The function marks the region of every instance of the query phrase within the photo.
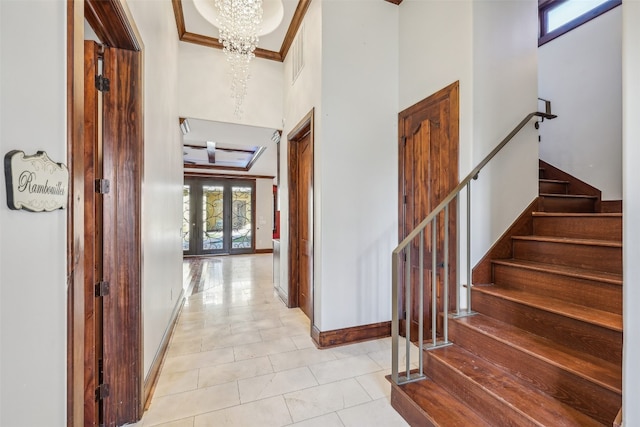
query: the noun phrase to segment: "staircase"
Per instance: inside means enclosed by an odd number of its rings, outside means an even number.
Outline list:
[[[402,385],[392,385],[392,405],[412,426],[611,426],[621,406],[622,366],[622,213],[597,213],[600,203],[598,195],[575,193],[581,186],[579,181],[547,176],[546,168],[540,168],[540,195],[532,213],[526,218],[528,234],[507,236],[510,241],[510,257],[489,260],[491,284],[481,285],[476,283],[472,290],[474,316],[449,320],[449,333],[453,345],[424,352],[426,379]]]

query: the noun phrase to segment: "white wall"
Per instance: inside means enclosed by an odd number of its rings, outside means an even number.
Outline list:
[[[472,1],[440,1],[404,0],[399,8],[400,15],[399,36],[399,110],[403,110],[456,81],[460,81],[460,150],[459,155],[460,173],[463,177],[472,169],[471,158],[471,134],[473,114],[472,41]]]
[[[618,7],[551,41],[539,48],[539,96],[552,101],[553,112],[558,115],[558,119],[544,124],[541,128],[540,158],[552,164],[601,190],[604,200],[622,200],[622,93],[621,48],[622,8]]]
[[[288,290],[288,252],[289,226],[288,217],[289,213],[288,184],[288,149],[287,136],[293,129],[311,110],[315,108],[315,136],[316,144],[315,148],[314,169],[319,170],[319,157],[322,147],[319,143],[322,139],[322,116],[321,93],[322,83],[321,79],[322,61],[322,1],[312,1],[308,9],[303,22],[304,34],[304,67],[295,81],[292,83],[292,64],[291,55],[288,55],[284,62],[283,99],[284,99],[283,132],[280,144],[280,186],[279,190],[281,255],[280,260],[280,292],[287,296]],[[319,266],[322,262],[320,253],[317,249],[321,241],[320,231],[321,227],[320,219],[316,214],[314,226],[314,254],[315,258],[314,275],[316,283],[321,280],[321,274]],[[323,184],[316,178],[314,185],[314,203],[316,211],[321,207],[320,191]]]
[[[248,82],[247,92],[243,105],[243,112],[240,118],[234,114],[235,104],[231,96],[229,66],[223,52],[220,50],[184,42],[179,42],[179,63],[178,84],[179,92],[178,111],[181,116],[224,122],[244,124],[280,129],[282,125],[283,64],[277,61],[255,58],[250,65],[251,76]]]
[[[404,109],[425,98],[456,80],[460,80],[460,124],[459,171],[461,180],[512,130],[525,115],[535,110],[537,105],[537,3],[533,0],[507,2],[485,0],[445,1],[404,0],[400,7],[400,109]],[[537,137],[532,123],[481,173],[479,181],[473,181],[472,221],[472,265],[479,259],[537,194]],[[464,254],[460,254],[459,261],[465,263]],[[464,235],[464,228],[459,231]]]
[[[178,42],[175,32],[175,20],[170,2],[151,2],[144,0],[128,0],[128,4],[142,37],[144,45],[144,166],[142,202],[143,299],[144,327],[144,371],[146,376],[156,355],[163,336],[166,332],[173,310],[180,304],[182,295],[182,253],[181,238],[182,216],[182,147],[178,122],[178,95],[176,83],[178,79]]]
[[[52,425],[61,426],[66,424],[66,235],[66,210],[47,213],[33,213],[9,210],[6,204],[4,173],[0,187],[0,350],[0,426],[20,427]],[[0,153],[4,156],[9,150],[18,149],[32,155],[38,150],[45,150],[53,161],[66,163],[66,0],[33,1],[1,0],[0,5]]]
[[[640,114],[640,51],[637,44],[640,37],[640,0],[625,0],[622,6],[623,15],[623,144],[624,232],[624,261],[624,302],[623,306],[624,320],[623,387],[624,426],[640,426],[640,408],[637,403],[640,395],[640,366],[637,361],[640,360],[640,326],[640,314],[636,308],[637,303],[640,299],[640,288],[636,286],[640,279],[640,267],[637,261],[640,257],[640,222],[640,193],[636,190],[640,179],[640,169],[637,165],[640,161],[640,123],[638,119]]]
[[[529,113],[537,110],[537,0],[510,1],[478,0],[473,2],[473,99],[472,162],[474,167]],[[537,134],[532,121],[484,168],[478,180],[472,182],[472,266],[478,261],[537,195],[538,191],[538,151]]]
[[[323,205],[315,208],[316,220],[321,223],[321,241],[316,246],[316,255],[320,253],[321,281],[316,277],[314,294],[316,327],[324,331],[391,320],[391,314],[391,261],[390,254],[397,241],[397,128],[398,92],[398,7],[390,3],[373,0],[362,1],[328,0],[322,3],[322,139],[316,139],[316,182],[321,181],[320,195]],[[380,38],[380,29],[384,29],[384,36]]]

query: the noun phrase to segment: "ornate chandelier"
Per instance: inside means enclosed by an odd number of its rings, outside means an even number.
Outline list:
[[[242,112],[242,105],[247,89],[247,82],[249,78],[249,66],[251,61],[255,56],[254,52],[257,46],[259,39],[258,35],[262,21],[263,15],[262,0],[215,0],[215,6],[218,12],[219,28],[219,40],[223,46],[223,50],[229,63],[232,81],[231,91],[235,104],[235,115],[240,116]]]

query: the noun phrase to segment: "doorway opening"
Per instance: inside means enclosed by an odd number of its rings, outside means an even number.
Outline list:
[[[183,191],[183,255],[228,254],[254,253],[255,249],[255,180],[190,178],[185,180]]]

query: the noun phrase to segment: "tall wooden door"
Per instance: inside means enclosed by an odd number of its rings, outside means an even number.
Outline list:
[[[314,166],[313,143],[313,123],[314,111],[312,110],[294,129],[287,137],[288,142],[289,188],[289,270],[288,307],[299,307],[310,319],[313,328],[313,231],[314,211],[313,202],[314,198],[313,189]]]
[[[311,223],[310,216],[312,214],[311,207],[310,193],[311,183],[311,175],[313,163],[310,135],[309,133],[298,142],[298,187],[297,210],[299,218],[298,227],[299,245],[299,261],[300,265],[299,278],[299,291],[298,295],[300,308],[309,318],[311,315],[311,306],[312,298],[310,294],[311,290],[310,285],[311,269],[312,241],[310,233],[310,227]]]
[[[84,426],[95,426],[99,424],[101,406],[95,397],[95,391],[100,381],[98,365],[102,356],[102,298],[95,296],[95,285],[102,276],[102,211],[101,198],[95,194],[95,179],[102,176],[101,164],[101,136],[99,132],[101,125],[101,116],[98,112],[102,102],[101,94],[94,86],[99,67],[99,45],[92,41],[85,41],[85,62],[84,73],[85,77],[84,164],[85,185],[84,192],[84,268],[85,274],[84,281],[85,295],[84,311],[85,315],[84,336]]]
[[[400,145],[399,150],[400,171],[399,188],[399,236],[401,241],[458,185],[458,125],[458,81],[400,113],[399,118]],[[411,275],[410,284],[404,283],[404,286],[411,286],[411,307],[402,307],[402,311],[411,319],[412,329],[417,329],[419,301],[418,285],[422,274],[425,287],[423,304],[424,308],[424,333],[431,333],[431,321],[432,293],[436,292],[438,313],[443,310],[445,220],[449,223],[449,296],[449,310],[455,308],[456,276],[456,233],[455,224],[456,212],[454,203],[450,208],[448,218],[442,213],[437,217],[436,246],[432,245],[432,228],[428,227],[424,234],[423,270],[420,271],[419,237],[413,240],[411,247],[411,252],[406,262],[410,263]],[[437,283],[432,283],[432,272],[436,269]],[[436,266],[433,265],[433,250],[436,250]]]
[[[141,257],[140,208],[142,159],[141,52],[102,47],[88,40],[85,44],[85,166],[84,217],[85,311],[85,398],[84,426],[115,426],[136,422],[141,414],[142,384]],[[98,64],[102,61],[102,74]]]
[[[117,426],[137,421],[141,415],[143,394],[141,272],[141,188],[143,161],[142,112],[142,52],[111,48],[104,48],[104,75],[110,79],[109,90],[103,93],[103,161],[104,179],[109,182],[109,189],[103,193],[103,278],[110,283],[108,294],[103,297],[103,359],[102,366],[104,381],[108,386],[108,392],[104,396],[104,422],[106,426]]]

